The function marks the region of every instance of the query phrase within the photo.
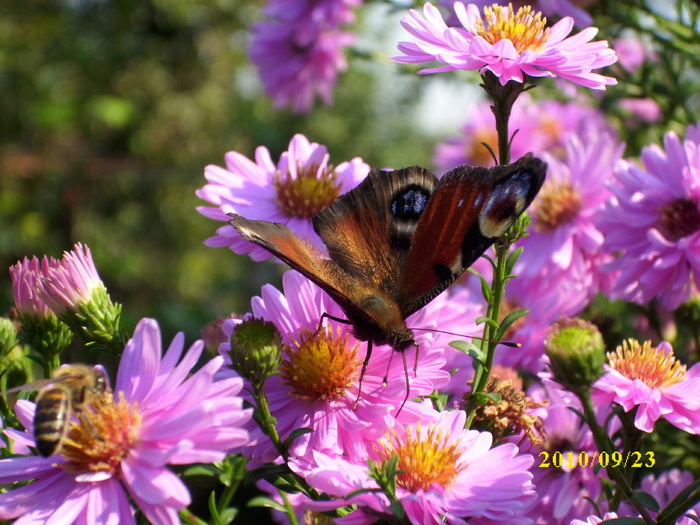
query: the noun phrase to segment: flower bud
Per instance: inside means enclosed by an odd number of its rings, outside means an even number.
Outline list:
[[[77,243],[73,251],[65,253],[58,266],[48,268],[39,285],[39,296],[64,323],[82,340],[88,345],[97,345],[104,349],[119,353],[124,348],[119,326],[121,306],[112,302],[105,286],[97,272],[89,248]]]
[[[230,339],[231,346],[230,355],[233,368],[243,377],[252,383],[257,384],[278,373],[281,356],[282,340],[280,333],[272,322],[252,318],[242,322],[235,327]]]
[[[587,391],[590,387],[603,373],[603,365],[605,361],[605,346],[602,336],[596,326],[586,321],[579,319],[561,318],[552,324],[546,336],[545,345],[546,353],[550,360],[550,366],[555,380],[565,388],[575,393],[581,393]]]

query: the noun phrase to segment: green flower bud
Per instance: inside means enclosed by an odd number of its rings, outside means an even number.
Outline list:
[[[561,318],[551,325],[545,340],[545,349],[550,361],[550,366],[555,380],[565,388],[575,393],[586,392],[590,387],[603,373],[603,365],[606,359],[605,352],[605,343],[597,327],[589,322],[579,319]]]
[[[251,318],[236,326],[230,338],[231,347],[230,354],[233,368],[243,377],[255,384],[262,383],[268,378],[278,373],[281,356],[282,340],[280,333],[272,322]]]

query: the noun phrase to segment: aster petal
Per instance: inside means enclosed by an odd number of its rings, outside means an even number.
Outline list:
[[[100,484],[98,489],[94,489],[88,492],[88,499],[85,511],[85,524],[124,525],[135,524],[134,512],[122,487],[116,479],[111,479]]]
[[[166,469],[148,466],[142,463],[128,460],[122,461],[122,476],[129,492],[138,501],[154,505],[165,505],[172,506],[180,510],[190,504],[191,500],[188,490],[178,476]]]
[[[144,399],[150,391],[156,379],[161,353],[160,329],[156,321],[152,319],[142,319],[136,326],[133,337],[127,343],[124,350],[117,375],[115,387],[116,392],[122,391],[129,401],[138,401]]]

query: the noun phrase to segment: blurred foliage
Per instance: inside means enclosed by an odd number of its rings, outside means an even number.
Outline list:
[[[391,93],[371,85],[378,82],[369,64],[341,77],[334,107],[315,110],[309,117],[276,110],[262,92],[256,72],[245,57],[250,26],[259,16],[261,4],[237,0],[122,0],[113,2],[96,0],[56,1],[6,3],[0,21],[0,215],[0,266],[7,267],[23,256],[50,254],[56,257],[79,241],[90,245],[99,271],[115,300],[123,303],[129,331],[140,317],[155,317],[161,322],[166,340],[176,330],[185,330],[191,342],[205,323],[216,317],[249,310],[249,297],[259,292],[260,285],[278,276],[283,268],[253,263],[226,250],[207,248],[202,243],[220,225],[199,215],[194,208],[203,204],[193,193],[204,184],[203,167],[209,163],[222,165],[225,152],[235,150],[252,157],[256,145],[266,145],[276,159],[297,131],[328,146],[333,164],[359,155],[373,165],[428,164],[432,142],[410,125],[406,107],[415,98],[417,80],[407,75],[391,85]],[[3,313],[11,307],[10,281],[6,272],[0,298]],[[384,91],[386,100],[368,100],[367,91]],[[398,70],[397,65],[384,62],[381,67]]]

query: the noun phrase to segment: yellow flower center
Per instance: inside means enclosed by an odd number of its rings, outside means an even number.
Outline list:
[[[651,347],[651,341],[646,341],[642,346],[635,339],[630,339],[617,348],[615,352],[608,352],[607,355],[610,366],[629,379],[639,379],[651,388],[661,388],[668,387],[684,380],[686,376],[686,366],[681,364],[670,351],[665,351],[660,347]]]
[[[380,440],[378,446],[378,452],[382,460],[386,460],[398,454],[398,470],[404,472],[397,476],[397,483],[411,492],[430,489],[432,484],[436,483],[447,488],[454,482],[458,474],[465,469],[468,465],[458,462],[463,451],[455,441],[451,443],[449,437],[437,426],[430,424],[424,434],[420,421],[416,426],[406,428],[406,438],[400,438],[393,430]]]
[[[515,13],[511,3],[507,7],[494,4],[490,7],[484,7],[484,19],[487,25],[480,19],[476,21],[475,33],[491,44],[495,44],[500,41],[506,39],[511,41],[519,54],[527,50],[539,51],[544,48],[549,37],[549,28],[545,28],[546,20],[539,11],[533,14],[531,6],[523,6]]]
[[[534,214],[536,218],[534,225],[535,231],[548,233],[554,231],[559,227],[570,222],[577,216],[581,209],[582,205],[580,192],[567,181],[545,184],[536,200]]]
[[[467,157],[474,166],[490,166],[494,165],[493,157],[484,144],[489,144],[498,156],[498,148],[497,144],[498,140],[497,133],[495,129],[485,129],[479,130],[472,135],[472,139],[467,145]]]
[[[91,472],[106,471],[113,475],[118,474],[121,462],[128,454],[137,441],[142,419],[136,404],[129,404],[120,391],[119,402],[115,403],[112,392],[107,392],[95,401],[91,408],[87,408],[80,413],[80,417],[71,421],[67,435],[60,454],[68,462],[59,466],[74,474]]]
[[[283,173],[277,172],[273,178],[273,186],[275,190],[275,202],[281,210],[289,217],[310,218],[334,202],[340,191],[337,179],[337,174],[331,165],[319,173],[319,165],[304,166],[299,164],[295,178],[290,172]]]
[[[300,340],[291,346],[285,346],[284,350],[288,359],[284,359],[280,366],[280,374],[283,382],[291,387],[295,396],[302,399],[319,400],[329,400],[343,397],[356,378],[361,363],[357,356],[358,344],[351,348],[348,343],[348,335],[340,336],[340,328],[336,334],[329,328],[316,334],[306,329],[300,335]]]

